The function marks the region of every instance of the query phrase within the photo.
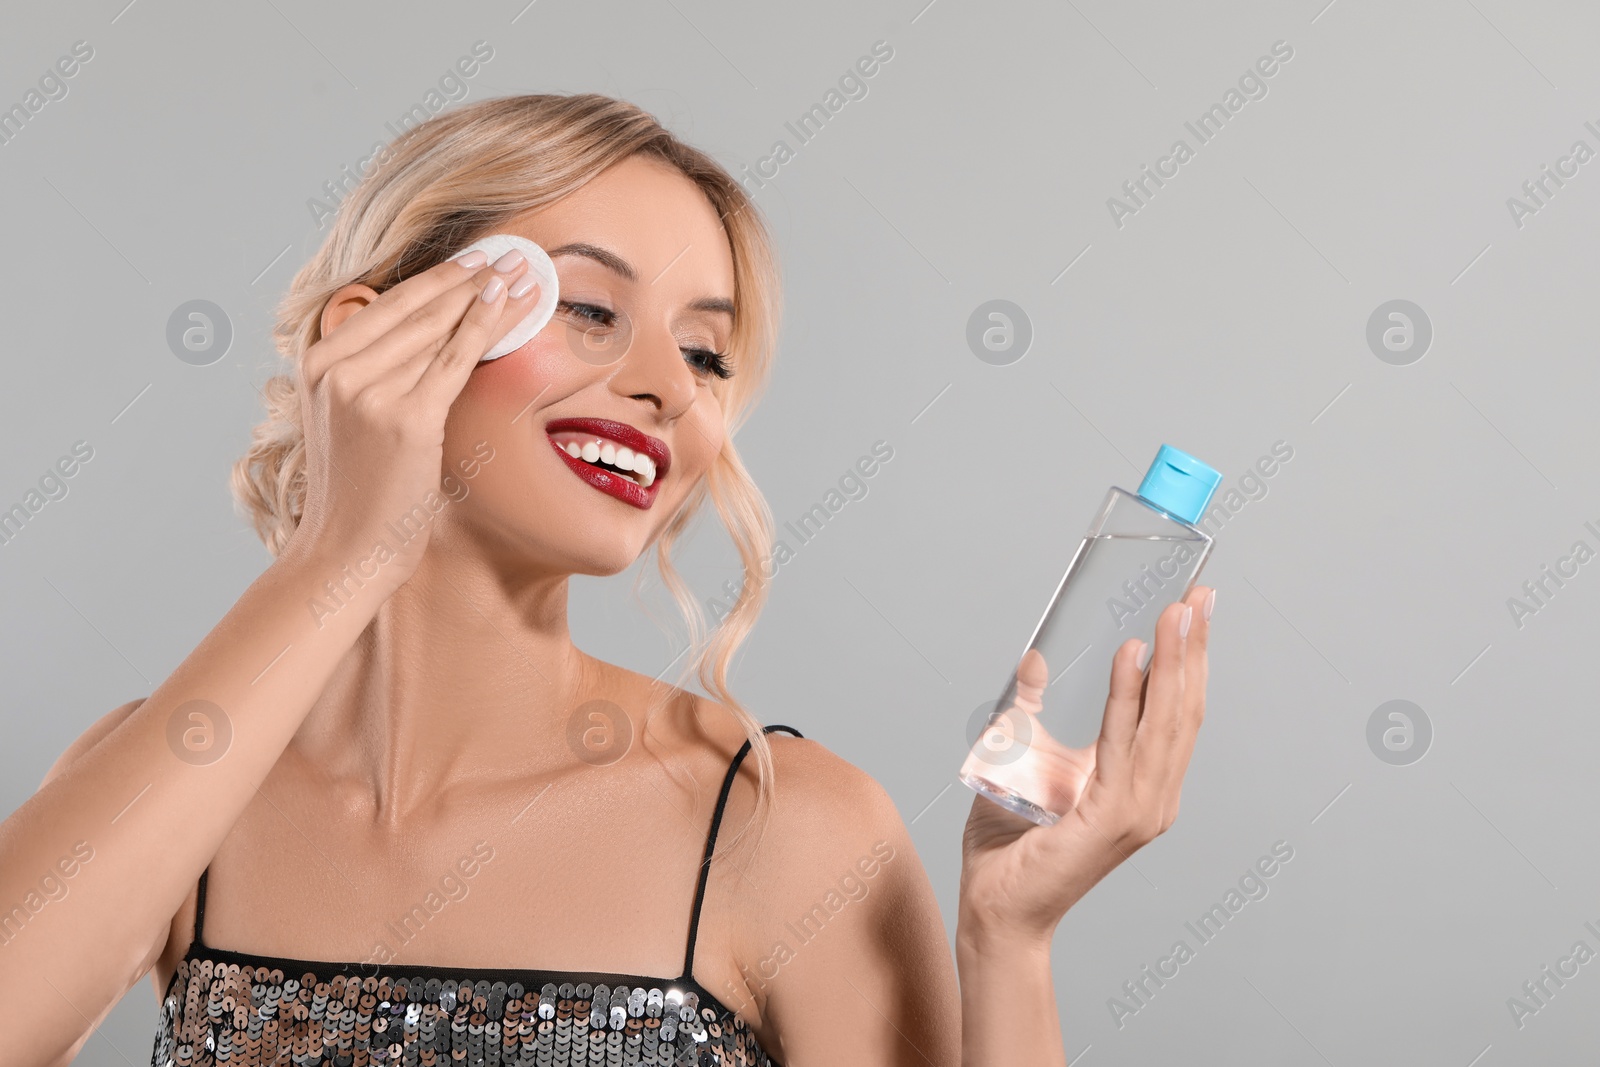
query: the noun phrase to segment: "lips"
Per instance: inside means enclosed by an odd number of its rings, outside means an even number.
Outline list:
[[[616,420],[592,418],[562,418],[547,423],[544,428],[554,450],[574,473],[597,489],[641,509],[649,509],[671,464],[670,451],[664,442]],[[580,454],[572,455],[568,448]]]

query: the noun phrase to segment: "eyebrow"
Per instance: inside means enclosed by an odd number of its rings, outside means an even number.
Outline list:
[[[571,243],[546,252],[552,259],[564,255],[576,255],[589,258],[601,264],[629,281],[638,281],[638,276],[633,267],[620,257],[606,249],[584,243]]]
[[[735,316],[735,308],[732,301],[722,298],[703,298],[693,302],[689,305],[690,309],[727,314],[730,318]]]
[[[578,242],[564,245],[546,252],[552,259],[565,255],[583,256],[599,263],[630,282],[638,282],[638,274],[628,262],[609,250],[589,244]],[[691,309],[725,314],[731,317],[735,316],[735,306],[730,299],[707,297],[695,301],[688,305]]]

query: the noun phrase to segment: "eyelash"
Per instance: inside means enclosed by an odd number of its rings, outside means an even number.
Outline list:
[[[685,354],[700,357],[704,362],[698,366],[700,370],[725,380],[731,377],[733,373],[725,354],[703,348],[687,348],[682,350]],[[615,313],[608,309],[596,305],[558,300],[558,308],[572,312],[600,326],[610,327],[615,325]]]

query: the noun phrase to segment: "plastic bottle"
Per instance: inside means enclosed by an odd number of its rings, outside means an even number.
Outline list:
[[[1136,493],[1112,486],[1066,570],[998,702],[960,770],[961,781],[998,804],[1041,825],[1052,825],[1075,806],[1095,762],[1095,746],[1109,689],[1110,665],[1116,650],[1135,637],[1153,647],[1154,626],[1163,608],[1189,594],[1213,546],[1213,537],[1197,526],[1222,478],[1221,473],[1180,450],[1163,443]]]

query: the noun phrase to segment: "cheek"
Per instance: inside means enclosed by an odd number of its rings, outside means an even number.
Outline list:
[[[558,334],[545,329],[521,348],[501,358],[479,364],[472,372],[462,392],[463,397],[470,396],[474,405],[505,414],[508,422],[544,392],[546,400],[565,395],[569,390],[562,388],[563,379],[572,374],[572,357],[562,347]]]
[[[684,444],[679,447],[693,446],[695,466],[702,472],[710,468],[721,451],[725,437],[725,421],[720,405],[706,390],[695,403],[693,414],[693,432],[677,434],[677,439]]]

